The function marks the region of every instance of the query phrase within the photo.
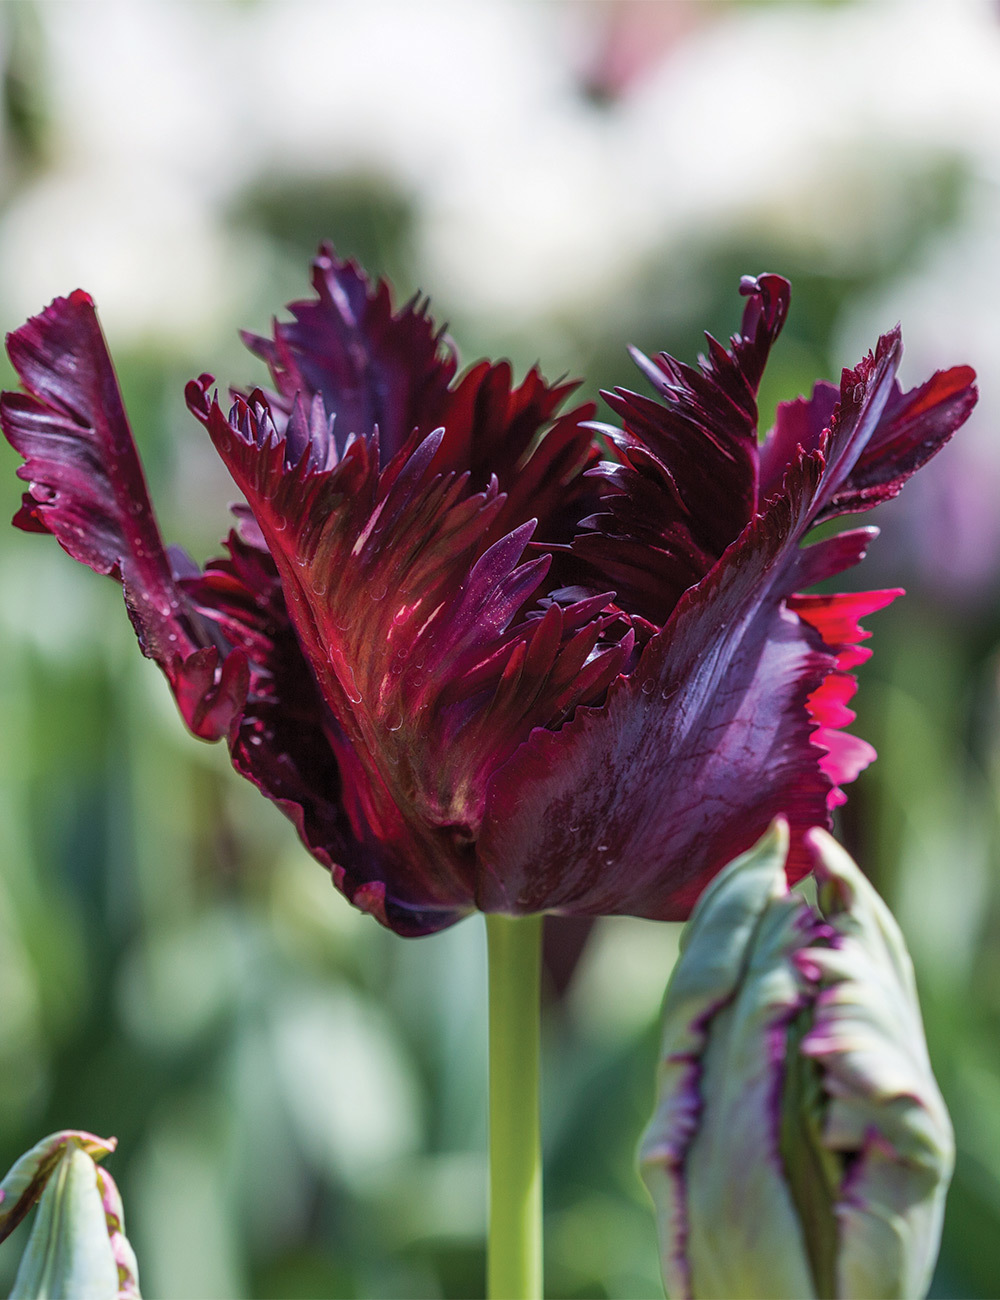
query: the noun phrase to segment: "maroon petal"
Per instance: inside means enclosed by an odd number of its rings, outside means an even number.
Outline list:
[[[469,471],[472,487],[482,489],[494,475],[506,500],[493,529],[498,537],[529,519],[536,519],[538,544],[570,542],[581,518],[599,504],[598,489],[585,472],[597,466],[598,456],[589,422],[597,408],[590,402],[559,416],[559,411],[578,384],[548,385],[535,367],[529,371],[520,387],[514,388],[508,362],[493,364],[484,361],[469,369],[458,382],[440,418],[445,433],[434,464],[438,470]]]
[[[460,919],[465,911],[435,903],[434,897],[421,896],[404,863],[389,856],[363,818],[348,815],[359,799],[349,783],[363,778],[336,721],[321,694],[288,615],[277,567],[265,548],[233,532],[227,543],[228,557],[211,562],[201,577],[184,582],[185,589],[196,606],[220,626],[232,643],[244,649],[250,666],[246,704],[229,743],[234,766],[291,819],[308,851],[331,871],[335,885],[356,905],[373,913],[383,924],[404,935],[421,935],[440,929]],[[252,519],[243,521],[243,534],[253,534]]]
[[[781,489],[785,474],[800,452],[810,453],[819,450],[831,424],[839,402],[840,390],[836,385],[825,381],[818,381],[810,398],[801,397],[778,404],[774,426],[769,432],[760,448],[759,495],[761,502],[766,502]]]
[[[868,433],[851,473],[843,479],[822,513],[826,516],[868,509],[898,494],[906,480],[941,448],[968,417],[978,398],[974,371],[965,365],[938,372],[922,386],[904,393],[894,380],[877,422]],[[801,398],[779,405],[775,424],[761,449],[761,498],[766,499],[781,487],[781,478],[799,448],[807,452],[823,447],[834,425],[845,425],[845,413],[852,408],[860,370],[873,362],[868,358],[857,371],[844,371],[840,389],[826,382],[817,384],[810,399]],[[895,343],[897,335],[886,337]]]
[[[562,720],[580,703],[600,699],[631,653],[630,635],[605,640],[605,632],[622,621],[605,596],[549,607],[544,614],[518,619],[534,599],[549,566],[548,556],[524,560],[533,520],[492,541],[504,501],[493,482],[485,492],[471,493],[467,475],[437,472],[437,454],[445,434],[440,431],[403,448],[390,464],[379,471],[376,445],[355,439],[332,468],[315,469],[305,452],[294,464],[259,393],[251,406],[239,398],[228,419],[203,384],[189,386],[190,407],[204,423],[250,505],[281,579],[289,616],[326,706],[326,733],[342,773],[341,794],[356,839],[376,844],[386,895],[450,918],[473,905],[474,855],[488,777],[536,726]]]
[[[311,267],[315,299],[291,302],[292,322],[275,322],[273,340],[247,333],[242,336],[252,351],[267,362],[283,403],[272,403],[279,424],[281,410],[287,415],[296,396],[322,396],[327,413],[335,415],[337,436],[342,446],[348,435],[368,438],[377,426],[387,459],[392,459],[419,426],[426,433],[440,425],[458,363],[453,350],[427,314],[427,301],[416,297],[395,314],[387,284],[380,280],[374,287],[355,262],[339,260],[329,245],[324,244]]]
[[[783,581],[794,559],[792,540],[801,527],[788,497],[752,523],[706,579],[684,598],[663,632],[649,643],[634,674],[613,684],[602,708],[582,709],[559,733],[535,732],[491,782],[479,851],[481,866],[477,904],[485,910],[527,912],[549,908],[578,914],[627,913],[663,919],[684,919],[709,877],[758,837],[777,813],[786,814],[799,847],[796,865],[809,869],[800,841],[807,827],[826,822],[830,781],[820,764],[806,701],[837,663],[808,624],[783,608]],[[814,459],[802,465],[799,496],[808,499],[818,482],[821,466]]]
[[[17,473],[30,484],[15,523],[30,531],[50,531],[71,556],[122,583],[127,607],[144,654],[156,661],[167,675],[187,724],[200,737],[213,740],[226,733],[239,713],[246,690],[246,664],[241,652],[233,653],[209,621],[199,616],[191,607],[174,576],[157,527],[112,366],[90,296],[80,290],[58,300],[7,338],[9,355],[27,392],[2,394],[0,416],[6,437],[27,462]]]
[[[878,424],[848,479],[838,490],[825,514],[830,515],[867,509],[897,495],[908,478],[939,451],[969,416],[977,400],[974,371],[965,365],[938,372],[926,383],[904,394],[896,382]]]
[[[581,515],[580,500],[597,500],[596,489],[582,476],[597,460],[590,429],[584,426],[596,409],[589,402],[557,419],[557,413],[577,384],[548,385],[535,368],[516,389],[509,364],[480,362],[456,381],[456,351],[428,314],[428,300],[416,297],[396,312],[386,282],[372,284],[355,262],[339,260],[329,245],[323,245],[311,269],[316,298],[290,303],[291,322],[275,322],[273,340],[246,333],[243,338],[253,352],[268,363],[278,392],[269,403],[277,431],[287,437],[294,460],[310,444],[314,467],[326,462],[327,442],[333,437],[342,452],[350,435],[368,439],[377,427],[383,465],[391,461],[410,440],[444,428],[434,465],[438,472],[470,473],[473,490],[484,490],[495,475],[507,499],[496,524],[494,540],[531,518],[539,521],[541,541],[569,541]],[[333,435],[314,427],[298,444],[288,427],[298,397],[308,408],[317,395],[334,422]]]
[[[748,524],[757,506],[757,392],[767,357],[787,315],[790,290],[788,282],[775,274],[743,279],[740,291],[749,297],[740,332],[732,337],[728,351],[708,335],[708,351],[696,369],[661,353],[653,362],[633,350],[634,359],[657,392],[658,401],[621,389],[603,396],[623,422],[622,430],[598,426],[616,443],[625,466],[605,468],[605,476],[611,489],[604,499],[602,512],[585,521],[593,531],[576,539],[572,552],[599,572],[601,585],[614,585],[623,606],[662,626],[684,591],[700,580]]]
[[[795,595],[798,588],[838,572],[860,559],[871,532],[861,529],[802,549],[800,544],[817,520],[850,507],[863,473],[889,483],[885,446],[915,446],[916,412],[947,412],[935,427],[956,422],[969,408],[968,371],[927,390],[914,406],[893,406],[894,376],[900,353],[898,333],[892,333],[853,371],[845,371],[838,405],[821,424],[818,414],[830,398],[821,388],[813,407],[793,407],[771,452],[766,503],[701,581],[684,593],[662,631],[652,637],[633,673],[612,685],[602,707],[581,709],[559,732],[535,732],[490,783],[480,844],[477,904],[485,910],[521,912],[549,909],[577,913],[623,912],[666,919],[683,919],[711,874],[754,841],[777,814],[787,815],[792,831],[791,875],[810,869],[802,835],[812,825],[829,825],[829,810],[873,751],[839,729],[850,718],[848,670],[863,658],[857,618],[891,599],[887,592],[810,600]],[[635,473],[660,459],[660,424],[650,409],[629,403],[625,444]],[[691,503],[664,454],[661,501]],[[744,446],[745,419],[727,447]],[[650,563],[655,575],[662,574],[662,555],[653,550]],[[778,444],[789,454],[778,475]],[[684,374],[674,362],[663,373]],[[631,526],[626,507],[616,517]]]

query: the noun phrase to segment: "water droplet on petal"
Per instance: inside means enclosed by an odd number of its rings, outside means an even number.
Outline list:
[[[363,702],[363,695],[357,686],[353,671],[348,665],[346,672],[347,674],[342,683],[346,696],[351,703],[358,704]]]
[[[646,678],[641,685],[641,690],[644,695],[651,695],[655,688],[655,681],[651,678]]]

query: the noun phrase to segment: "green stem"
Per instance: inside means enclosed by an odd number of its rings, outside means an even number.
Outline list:
[[[486,917],[489,965],[490,1205],[487,1265],[489,1300],[542,1300],[541,1154],[539,1108],[539,1009],[542,915],[517,918],[490,913]]]

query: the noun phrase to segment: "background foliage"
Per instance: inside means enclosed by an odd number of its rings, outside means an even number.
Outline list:
[[[871,619],[876,656],[862,671],[859,731],[876,743],[881,759],[853,788],[839,831],[895,909],[914,952],[934,1064],[955,1119],[960,1153],[934,1295],[1000,1295],[1000,712],[997,693],[1000,551],[996,261],[1000,208],[1000,20],[992,3],[583,3],[371,4],[274,0],[9,3],[0,6],[0,308],[6,329],[79,283],[98,299],[166,534],[204,561],[223,534],[231,489],[183,406],[183,381],[206,368],[242,384],[262,377],[236,343],[236,327],[265,328],[271,310],[305,290],[305,263],[322,236],[408,291],[427,287],[469,361],[482,352],[588,376],[586,389],[634,382],[623,343],[693,357],[704,325],[723,337],[738,324],[737,276],[770,268],[793,278],[793,312],[764,391],[764,408],[838,372],[902,316],[909,383],[955,361],[977,364],[984,398],[975,420],[890,510],[862,583],[909,586],[909,597]],[[482,1288],[485,1118],[484,936],[478,919],[431,940],[399,941],[347,907],[274,809],[231,773],[224,752],[186,737],[155,669],[137,656],[118,591],[72,564],[53,544],[6,530],[0,547],[0,1166],[54,1128],[82,1127],[121,1138],[112,1162],[150,1296],[472,1296]],[[544,1081],[548,1292],[552,1297],[661,1295],[651,1214],[634,1168],[633,1146],[651,1108],[659,1000],[676,948],[676,928],[625,919],[549,926]],[[16,508],[15,456],[5,449],[0,508]],[[0,1291],[14,1276],[17,1242],[0,1252]]]

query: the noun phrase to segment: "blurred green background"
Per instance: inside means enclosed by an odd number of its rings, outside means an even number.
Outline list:
[[[880,518],[884,535],[856,579],[863,586],[906,584],[909,596],[870,620],[876,656],[862,669],[857,730],[877,746],[881,759],[853,787],[838,830],[895,909],[913,950],[935,1068],[955,1119],[959,1153],[934,1296],[1000,1296],[1000,706],[1000,492],[998,271],[1000,246],[1000,15],[993,3],[575,3],[377,4],[258,0],[7,3],[0,6],[0,312],[6,330],[79,283],[97,298],[166,535],[204,561],[225,531],[230,488],[183,403],[184,380],[206,369],[240,385],[263,377],[235,337],[305,292],[307,260],[322,237],[394,281],[400,296],[426,289],[469,362],[484,353],[587,377],[585,392],[633,380],[624,343],[694,357],[703,327],[725,337],[739,323],[738,275],[770,268],[793,278],[793,312],[766,381],[763,409],[838,374],[902,317],[908,384],[957,361],[979,368],[983,401],[971,424]],[[70,562],[53,542],[0,529],[0,1167],[52,1129],[78,1126],[121,1139],[113,1159],[147,1295],[179,1297],[458,1297],[482,1294],[485,1187],[484,928],[475,918],[434,939],[401,941],[350,909],[277,812],[231,772],[224,752],[187,737],[156,669],[138,656],[117,589]],[[620,919],[549,927],[544,1077],[547,1291],[552,1298],[660,1296],[652,1214],[634,1168],[634,1145],[652,1104],[658,1003],[676,951],[677,927]],[[17,507],[16,456],[4,446],[0,514]],[[0,1292],[14,1277],[17,1241],[0,1250]]]

